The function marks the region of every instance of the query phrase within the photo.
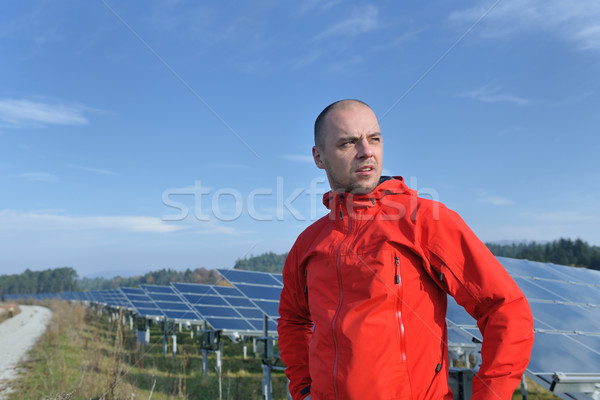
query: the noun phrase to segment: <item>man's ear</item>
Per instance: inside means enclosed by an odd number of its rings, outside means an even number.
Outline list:
[[[322,160],[321,159],[321,153],[320,149],[316,146],[313,146],[312,151],[313,156],[316,166],[321,169],[325,169],[325,166]]]

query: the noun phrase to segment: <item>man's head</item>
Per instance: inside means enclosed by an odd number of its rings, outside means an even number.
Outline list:
[[[332,190],[356,193],[368,193],[376,187],[381,177],[383,149],[381,133],[377,118],[374,113],[368,105],[358,100],[341,100],[326,107],[317,118],[315,124],[315,145],[312,150],[315,162],[318,167],[325,170]]]

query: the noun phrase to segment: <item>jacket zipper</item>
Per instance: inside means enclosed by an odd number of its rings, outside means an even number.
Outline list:
[[[343,296],[343,292],[341,274],[341,250],[343,245],[351,232],[351,219],[348,214],[348,229],[347,234],[341,242],[337,250],[337,256],[336,265],[339,290],[339,301],[338,306],[332,320],[332,331],[335,353],[333,373],[333,384],[336,400],[339,397],[336,378],[337,372],[339,354],[338,353],[338,345],[335,331],[337,318],[342,306]],[[343,196],[340,201],[340,217],[343,222],[344,216],[343,218],[342,204]]]
[[[396,318],[398,326],[400,337],[400,354],[401,362],[406,362],[405,339],[405,332],[402,315],[403,290],[402,286],[400,270],[400,260],[398,256],[395,256],[395,274],[394,281],[397,287],[397,297]]]

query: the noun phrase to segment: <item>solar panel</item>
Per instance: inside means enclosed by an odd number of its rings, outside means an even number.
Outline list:
[[[534,320],[535,339],[530,363],[526,372],[550,388],[554,376],[560,372],[565,376],[589,377],[600,378],[600,271],[569,267],[545,263],[499,257],[498,259],[514,279],[526,296],[531,307]],[[481,335],[474,321],[453,299],[449,297],[447,319],[451,327],[456,326],[460,330],[481,341]],[[592,398],[582,394],[569,393],[570,398]],[[449,332],[449,342],[461,339],[456,335]],[[572,386],[571,390],[579,390]]]
[[[236,288],[253,304],[260,309],[261,312],[268,317],[268,324],[269,331],[274,332],[277,328],[277,320],[279,317],[278,310],[280,297],[283,286],[283,281],[280,274],[268,273],[252,271],[218,269],[217,271]]]
[[[540,332],[536,332],[535,342],[530,363],[528,369],[535,374],[551,378],[554,372],[561,371],[573,374],[595,372],[599,371],[598,367],[600,364],[600,353],[597,346],[595,349],[583,344],[580,340],[581,337],[577,335],[555,334]],[[564,353],[568,350],[568,354]]]
[[[172,283],[171,285],[181,296],[213,329],[230,332],[237,332],[242,334],[257,335],[262,331],[262,314],[258,308],[250,301],[237,288],[199,284]]]
[[[182,322],[199,324],[203,322],[203,320],[197,313],[171,286],[161,285],[140,285],[141,288],[154,303],[158,309],[160,309],[167,319],[176,322]]]
[[[165,317],[164,313],[160,310],[148,295],[141,289],[135,288],[124,287],[119,289],[121,292],[131,305],[135,311],[140,317],[148,319],[162,319]]]
[[[251,284],[271,286],[275,285],[277,286],[281,286],[282,282],[273,276],[275,274],[254,271],[250,271],[230,269],[218,269],[218,272],[223,276],[230,282],[242,283]]]
[[[569,304],[539,302],[535,299],[531,299],[530,304],[535,320],[540,322],[540,328],[566,332],[573,332],[577,331],[595,334],[600,334],[600,310],[596,307],[581,306]]]
[[[465,309],[457,304],[453,297],[448,296],[448,305],[446,318],[454,324],[459,326],[466,327],[476,327],[476,320],[471,317],[466,311]]]

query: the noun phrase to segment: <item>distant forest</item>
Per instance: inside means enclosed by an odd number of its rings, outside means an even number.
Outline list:
[[[87,278],[79,279],[76,271],[71,266],[40,271],[27,270],[21,274],[7,275],[0,275],[0,294],[21,294],[52,293],[68,291],[102,290],[144,284],[157,284],[164,285],[174,282],[217,284],[222,280],[217,271],[204,268],[199,268],[192,270],[178,271],[171,269],[163,269],[149,272],[141,276],[132,277],[96,278]],[[544,243],[531,242],[527,243],[499,244],[490,243],[486,244],[494,255],[499,256],[545,262],[600,270],[600,247],[591,245],[579,239],[575,240],[561,238],[555,241]],[[281,273],[288,253],[280,254],[270,252],[260,255],[237,260],[234,269]]]
[[[520,259],[526,259],[534,261],[546,262],[577,267],[586,267],[592,269],[600,270],[600,247],[596,246],[591,246],[580,239],[574,240],[562,238],[551,242],[543,243],[530,242],[526,243],[500,244],[485,243],[494,255]]]
[[[79,291],[112,289],[119,287],[134,287],[140,284],[155,284],[166,285],[172,282],[215,284],[221,279],[217,271],[204,268],[199,268],[192,270],[178,271],[171,269],[163,269],[149,272],[141,276],[130,277],[96,278],[87,278],[79,279],[76,271],[71,266],[40,271],[27,270],[21,274],[5,275],[0,275],[0,294],[22,294],[55,293],[66,291]]]
[[[277,273],[281,273],[288,253],[278,254],[272,252],[268,252],[261,255],[237,260],[233,268],[235,269],[255,271]]]

